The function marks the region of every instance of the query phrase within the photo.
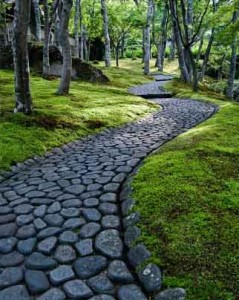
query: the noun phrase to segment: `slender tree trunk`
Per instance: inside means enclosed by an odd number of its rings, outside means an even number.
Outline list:
[[[201,37],[199,45],[197,54],[196,61],[198,63],[200,59],[203,46],[204,42],[204,33],[206,32],[204,32]]]
[[[28,36],[28,28],[29,24],[30,14],[31,0],[15,0],[15,10],[13,28],[13,37],[12,41],[13,51],[14,64],[15,76],[15,107],[14,112],[22,112],[26,114],[32,113],[32,100],[30,91],[29,74],[28,42],[27,38]]]
[[[179,65],[181,73],[181,79],[186,82],[189,83],[190,83],[190,78],[187,67],[185,58],[185,54],[184,51],[180,34],[180,30],[177,23],[176,16],[177,18],[177,13],[174,0],[169,0],[171,14],[172,16],[172,20],[174,33],[177,49],[177,50]]]
[[[188,4],[187,9],[187,24],[189,29],[188,31],[189,35],[189,39],[191,39],[192,35],[193,18],[194,11],[193,10],[193,6],[194,0],[187,0]]]
[[[218,70],[218,74],[217,78],[218,80],[222,80],[223,74],[223,66],[226,56],[226,54],[222,54],[224,55],[222,56],[220,66]]]
[[[125,45],[125,35],[123,35],[121,43],[121,58],[124,59],[124,55]]]
[[[111,65],[111,49],[109,33],[109,27],[108,14],[105,0],[101,0],[101,11],[103,19],[104,26],[104,30],[105,48],[105,63],[106,67],[110,67]]]
[[[215,33],[215,29],[213,28],[211,32],[210,40],[209,41],[205,54],[202,66],[201,77],[200,75],[201,79],[204,78],[207,67],[207,66],[209,59],[211,51],[212,46],[213,44]]]
[[[72,7],[73,1],[71,0],[63,0],[63,7],[61,13],[61,18],[59,32],[59,38],[60,44],[62,48],[63,61],[63,65],[61,79],[57,92],[58,95],[65,95],[69,93],[71,78],[72,63],[71,52],[71,46],[69,40],[69,34],[68,30],[70,15]]]
[[[116,66],[119,67],[119,58],[120,46],[118,43],[115,48],[115,52],[116,58],[115,56],[116,60]]]
[[[171,38],[170,47],[169,60],[174,60],[175,58],[175,40],[174,31],[172,28],[172,34]]]
[[[59,6],[56,10],[54,21],[54,43],[56,47],[59,47],[59,21],[60,23],[59,18],[59,13],[60,9]]]
[[[146,37],[145,27],[143,27],[142,30],[142,63],[144,63],[145,55],[145,51],[146,53],[145,48],[145,35]]]
[[[153,16],[153,0],[148,0],[148,7],[146,24],[145,31],[145,45],[144,66],[144,74],[148,75],[150,72],[150,68],[151,50],[151,40],[150,36],[151,32],[151,24]]]
[[[157,63],[158,70],[162,72],[164,68],[164,64],[165,54],[167,39],[167,30],[168,12],[168,6],[166,2],[164,9],[163,16],[161,23],[161,34],[160,41],[157,48],[158,48],[158,52]]]
[[[78,58],[79,58],[79,23],[80,17],[81,11],[80,13],[81,7],[81,0],[75,0],[75,8],[74,25],[74,29],[75,43],[74,56]]]
[[[35,36],[37,41],[40,41],[41,39],[41,18],[40,13],[39,0],[32,0],[35,16]]]
[[[44,0],[43,2],[44,18],[44,36],[43,55],[43,76],[44,78],[48,78],[50,74],[50,63],[49,52],[50,34],[50,30],[49,9],[48,0]]]
[[[192,49],[189,47],[187,50],[188,55],[189,59],[189,66],[192,71],[192,81],[193,91],[196,92],[198,91],[198,83],[199,79],[198,76],[198,72],[197,67],[194,56],[193,55]]]

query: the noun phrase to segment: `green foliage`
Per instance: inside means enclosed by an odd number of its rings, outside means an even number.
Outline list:
[[[238,182],[239,146],[238,130],[239,104],[216,99],[221,98],[212,93],[192,93],[189,88],[184,85],[175,82],[171,86],[174,92],[178,92],[179,97],[190,97],[215,103],[220,106],[220,111],[211,119],[181,135],[173,141],[168,143],[157,153],[148,158],[133,182],[134,194],[136,200],[136,208],[141,214],[140,226],[143,233],[141,239],[153,253],[151,261],[159,262],[165,273],[164,287],[184,287],[187,291],[187,300],[202,300],[209,299],[214,300],[237,299],[239,287],[239,225],[238,221],[239,211],[239,186]]]
[[[60,97],[55,95],[56,88],[59,80],[47,81],[39,77],[31,77],[31,84],[35,113],[31,116],[27,116],[20,114],[13,114],[13,73],[9,71],[0,71],[0,105],[1,109],[0,114],[0,169],[7,169],[10,165],[24,160],[32,156],[42,154],[46,151],[54,147],[99,131],[109,127],[115,127],[136,119],[154,110],[156,106],[151,103],[136,97],[129,95],[126,90],[130,85],[135,85],[147,81],[146,77],[142,76],[140,70],[133,70],[134,66],[127,63],[127,69],[119,69],[115,68],[107,69],[107,74],[113,82],[109,85],[104,85],[88,84],[84,82],[72,82],[70,95]],[[132,68],[130,74],[128,68]]]

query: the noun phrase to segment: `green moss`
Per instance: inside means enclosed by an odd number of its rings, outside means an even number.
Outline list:
[[[58,97],[55,92],[59,83],[59,80],[48,81],[36,76],[32,76],[31,81],[31,87],[34,106],[34,113],[31,117],[20,114],[13,114],[14,100],[13,72],[8,71],[0,71],[0,133],[1,137],[0,142],[0,169],[6,169],[15,162],[19,162],[35,155],[43,154],[46,151],[54,147],[99,131],[105,128],[119,126],[127,122],[135,120],[156,109],[156,105],[137,97],[128,94],[127,89],[129,86],[149,81],[146,77],[141,74],[140,67],[131,74],[127,69],[112,68],[106,71],[112,80],[112,83],[108,85],[99,85],[76,81],[71,83],[71,95]],[[130,67],[130,63],[125,65]]]
[[[220,106],[220,111],[209,120],[181,135],[161,148],[157,153],[149,157],[139,171],[133,183],[136,208],[142,215],[140,226],[143,233],[140,240],[145,243],[152,252],[152,261],[160,264],[165,272],[165,287],[183,287],[187,289],[188,300],[223,299],[237,299],[239,288],[239,178],[238,172],[239,158],[239,104],[223,100],[217,100],[214,94],[209,92],[193,93],[188,87],[174,81],[173,88],[175,93],[179,92],[177,96],[194,98],[215,103]]]

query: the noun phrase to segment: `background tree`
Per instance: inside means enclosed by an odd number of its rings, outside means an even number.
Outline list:
[[[101,11],[103,19],[104,28],[104,32],[105,50],[105,63],[106,67],[110,67],[111,65],[111,47],[109,33],[109,27],[108,14],[107,10],[106,1],[105,0],[101,0]]]

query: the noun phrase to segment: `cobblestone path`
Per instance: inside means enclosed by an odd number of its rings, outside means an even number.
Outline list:
[[[146,118],[118,129],[108,130],[101,134],[94,135],[80,141],[76,141],[45,155],[45,157],[26,163],[25,169],[12,175],[0,184],[0,300],[18,300],[37,299],[42,300],[81,299],[108,300],[117,299],[122,300],[147,299],[139,286],[125,256],[125,248],[122,236],[122,222],[118,200],[121,185],[137,164],[152,151],[164,143],[206,119],[211,116],[215,109],[212,105],[190,100],[172,99],[153,99],[163,107],[163,109]]]

